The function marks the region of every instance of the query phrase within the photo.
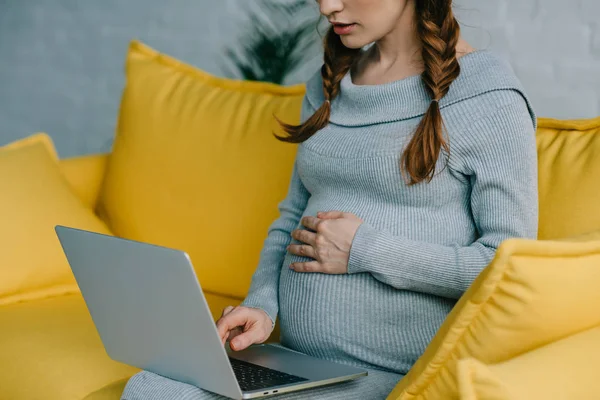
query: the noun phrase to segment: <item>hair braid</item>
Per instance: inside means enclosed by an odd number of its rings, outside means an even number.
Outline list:
[[[326,126],[329,121],[331,101],[339,94],[340,84],[342,79],[348,71],[360,53],[361,49],[352,49],[345,46],[341,41],[340,37],[333,30],[331,26],[324,38],[324,63],[321,68],[321,73],[325,100],[321,106],[316,110],[314,114],[303,123],[297,126],[285,123],[276,118],[285,132],[289,134],[288,138],[275,135],[279,140],[287,142],[296,143],[302,142],[306,140],[319,130]]]
[[[422,56],[424,67],[424,71],[421,76],[429,94],[433,100],[401,158],[401,165],[402,173],[408,172],[409,176],[408,184],[412,185],[426,179],[430,182],[435,173],[435,167],[442,147],[449,154],[449,147],[443,136],[443,122],[438,101],[446,95],[452,82],[460,75],[460,68],[456,55],[456,47],[460,34],[460,27],[452,11],[452,0],[416,0],[416,11],[417,31],[422,43]]]

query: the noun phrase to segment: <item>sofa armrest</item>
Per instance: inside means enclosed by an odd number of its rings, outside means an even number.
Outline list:
[[[83,202],[86,205],[93,209],[95,209],[104,176],[109,154],[96,154],[81,156],[67,158],[60,160],[60,167],[63,174],[75,192]]]
[[[530,399],[579,399],[596,398],[600,392],[600,382],[597,371],[597,361],[600,356],[600,326],[599,326],[535,349],[501,363],[485,364],[473,358],[462,359],[457,362],[457,376],[459,392],[458,398],[462,400],[507,400]]]

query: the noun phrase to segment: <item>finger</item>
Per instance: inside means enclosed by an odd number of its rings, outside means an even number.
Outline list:
[[[228,314],[236,308],[232,306],[227,306],[223,311],[221,318]],[[227,337],[231,335],[225,334],[225,336],[222,336],[221,339],[223,346],[227,340],[229,340],[231,339]],[[230,332],[232,332],[231,330]]]
[[[310,245],[314,247],[315,245],[316,236],[316,232],[312,232],[307,230],[297,229],[293,231],[292,232],[291,236],[295,239]]]
[[[222,323],[221,321],[223,317],[229,313],[234,308],[230,306],[228,306],[223,309],[221,316],[216,322],[217,330],[220,336],[220,338],[223,344],[225,343],[226,336],[223,336],[220,331],[219,328]]]
[[[243,333],[243,329],[239,328],[236,328],[230,331],[228,336],[227,341],[230,341],[237,336]]]
[[[297,262],[290,264],[290,269],[292,269],[296,272],[308,272],[312,273],[317,272],[324,272],[324,270],[319,262],[315,261],[310,261],[312,262]]]
[[[225,315],[218,320],[216,324],[217,331],[222,342],[224,343],[231,329],[230,324],[226,319],[227,315]]]
[[[304,216],[301,220],[302,225],[314,231],[317,231],[317,227],[320,222],[320,219],[314,216]]]
[[[262,334],[258,325],[255,325],[248,330],[238,335],[230,342],[230,346],[232,350],[236,351],[240,351],[255,343],[258,343],[262,338],[261,336]]]
[[[248,310],[244,308],[236,308],[221,318],[217,323],[217,328],[219,335],[223,338],[227,338],[228,333],[233,329],[241,326],[242,328],[248,321]]]
[[[328,211],[326,212],[318,212],[317,215],[318,218],[324,218],[322,219],[329,218],[341,218],[346,216],[346,213],[341,211]]]
[[[227,331],[222,335],[219,333],[222,344],[225,345],[226,342],[230,340],[235,336],[234,333],[243,331],[241,327],[237,327]]]
[[[229,331],[224,334],[221,333],[217,324],[217,328],[220,339],[222,344],[224,345],[226,342],[230,331]]]
[[[317,259],[317,255],[315,250],[313,246],[307,245],[288,245],[288,250],[293,254],[301,256],[308,257],[315,259]]]
[[[228,306],[226,307],[225,307],[222,313],[221,317],[225,316],[226,315],[234,309],[234,307],[232,306]]]

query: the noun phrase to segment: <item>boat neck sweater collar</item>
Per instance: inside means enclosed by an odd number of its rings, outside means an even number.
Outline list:
[[[431,99],[419,74],[383,84],[369,85],[357,85],[352,82],[351,74],[349,70],[341,81],[339,94],[331,103],[330,123],[343,126],[363,126],[409,119],[424,115],[431,103]],[[441,109],[464,100],[495,90],[517,90],[526,101],[533,120],[535,121],[535,113],[521,83],[508,63],[487,49],[480,49],[467,54],[459,58],[460,74],[450,86],[448,93],[438,102]],[[316,110],[325,100],[323,92],[320,68],[306,83],[306,97],[312,108]]]

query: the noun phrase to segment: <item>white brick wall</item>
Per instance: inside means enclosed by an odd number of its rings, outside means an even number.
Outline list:
[[[456,0],[456,12],[463,27],[464,37],[475,47],[492,49],[508,59],[523,83],[539,116],[558,118],[591,118],[600,115],[600,0]]]
[[[81,2],[77,0],[0,0],[0,145],[40,130],[51,134],[62,157],[108,150],[111,145],[123,81],[123,63],[128,41],[136,36],[156,48],[215,74],[222,74],[223,48],[235,44],[246,18],[239,5],[248,4],[248,0],[179,0],[172,2],[161,0],[109,0]],[[455,8],[463,27],[463,36],[477,48],[490,48],[508,59],[523,82],[539,116],[559,118],[590,118],[600,115],[600,0],[456,0]],[[289,79],[288,84],[304,81],[320,64],[319,58],[310,61]],[[315,18],[319,15],[313,0],[308,0],[314,7]]]

